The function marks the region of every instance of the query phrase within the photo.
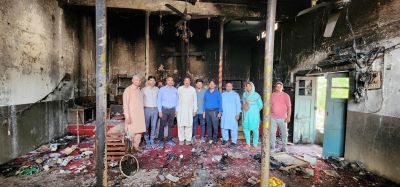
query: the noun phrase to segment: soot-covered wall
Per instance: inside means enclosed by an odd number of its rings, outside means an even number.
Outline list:
[[[400,50],[398,46],[386,51],[383,56],[382,77],[383,84],[381,89],[368,91],[368,100],[360,103],[355,103],[353,93],[355,85],[355,78],[351,76],[351,93],[348,101],[345,146],[345,158],[349,160],[357,160],[363,162],[368,169],[394,181],[400,182],[400,161],[398,157],[400,153],[400,145],[396,142],[400,142],[400,108],[397,101],[400,96],[400,79],[399,75],[400,67]],[[321,10],[283,22],[276,33],[275,44],[275,51],[274,78],[283,81],[289,86],[295,86],[291,82],[290,75],[299,71],[312,69],[318,63],[333,53],[338,55],[348,53],[352,54],[353,38],[346,17],[346,7],[341,13],[332,37],[324,39],[323,34],[329,10]],[[369,50],[374,47],[381,46],[387,49],[400,43],[399,31],[400,27],[400,2],[389,0],[370,1],[366,0],[353,0],[348,9],[348,18],[354,32],[354,37],[356,41],[357,51],[361,53]],[[355,74],[353,69],[351,75]]]
[[[67,102],[73,98],[77,92],[79,76],[80,62],[91,58],[85,57],[86,49],[89,50],[92,46],[85,48],[81,46],[87,41],[83,41],[82,35],[91,35],[86,31],[91,29],[86,24],[86,15],[77,11],[65,9],[58,1],[36,0],[24,0],[18,1],[4,0],[0,8],[0,68],[1,72],[0,79],[0,163],[4,163],[11,159],[23,154],[56,137],[64,135],[66,131],[66,120]]]
[[[109,9],[107,18],[108,64],[109,83],[113,83],[113,79],[120,74],[124,74],[131,75],[138,74],[144,77],[145,73],[145,30],[144,25],[145,17],[144,12],[115,9]],[[161,36],[156,32],[159,25],[159,14],[151,14],[150,19],[149,71],[149,75],[154,75],[158,78],[162,78],[159,68],[163,65],[165,74],[173,75],[176,79],[176,83],[180,82],[181,76],[181,42],[179,38],[175,36],[176,30],[174,24],[178,21],[178,17],[170,15],[164,15],[162,21],[165,28],[164,32]],[[212,31],[210,39],[206,39],[205,34],[207,27],[207,19],[201,20],[191,21],[189,25],[194,34],[189,43],[189,56],[186,64],[187,70],[187,74],[194,79],[201,78],[206,80],[218,78],[219,38],[219,23],[218,19],[211,20],[210,27]],[[250,34],[243,34],[239,36],[237,34],[226,32],[224,40],[224,56],[225,60],[223,68],[223,79],[238,80],[247,81],[250,77],[250,71],[252,63],[257,55],[257,46],[256,37]],[[94,51],[92,47],[95,44],[94,35],[89,33],[95,31],[89,27],[93,27],[94,17],[90,18],[85,18],[82,22],[88,26],[84,27],[85,33],[81,37],[84,42],[81,46],[80,65],[79,96],[95,96],[95,72]],[[185,50],[185,54],[188,49],[187,44]]]

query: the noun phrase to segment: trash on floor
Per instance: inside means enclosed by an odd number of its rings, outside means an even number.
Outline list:
[[[252,185],[255,185],[259,183],[260,181],[260,180],[256,178],[253,176],[247,180],[248,183]]]
[[[170,174],[167,174],[169,175],[165,176],[167,179],[173,182],[178,182],[180,178],[178,177],[176,177]]]
[[[129,159],[123,160],[121,168],[117,166],[108,168],[110,186],[191,186],[195,187],[232,186],[257,186],[261,177],[261,150],[248,150],[244,148],[245,142],[240,140],[237,147],[222,146],[220,141],[211,146],[200,142],[195,142],[190,146],[184,145],[170,146],[163,149],[145,149],[141,152],[133,154]],[[71,139],[53,140],[59,143],[58,149],[52,152],[48,145],[43,146],[0,167],[1,179],[7,180],[7,184],[11,184],[16,181],[21,182],[19,186],[29,186],[24,181],[36,180],[34,185],[43,186],[55,178],[59,181],[83,181],[90,185],[74,185],[78,186],[94,186],[95,180],[94,139],[81,137],[81,144],[76,144],[76,138]],[[323,184],[327,186],[368,186],[368,184],[375,184],[375,186],[388,186],[392,184],[364,170],[361,163],[349,163],[344,170],[334,169],[333,164],[347,163],[342,159],[335,159],[323,160],[313,155],[317,160],[314,166],[309,167],[310,163],[302,159],[305,153],[303,148],[308,145],[301,145],[297,151],[289,147],[289,155],[271,155],[270,160],[270,186],[274,187],[289,186],[319,186]],[[332,170],[342,177],[331,177],[322,170]],[[60,152],[75,145],[78,147],[68,155]],[[299,165],[300,162],[306,165],[294,168],[287,171],[278,170],[282,168]],[[115,166],[118,162],[109,162],[106,164]],[[137,164],[136,160],[140,163],[140,170]],[[24,170],[24,176],[20,173]],[[54,178],[48,178],[51,174]],[[16,175],[16,171],[21,171]]]
[[[281,180],[276,177],[269,177],[269,187],[285,187],[285,183]]]
[[[313,176],[314,176],[314,170],[309,168],[304,168],[303,171],[305,174],[303,177],[305,178],[309,178]]]
[[[317,158],[309,155],[308,154],[304,154],[303,157],[303,159],[311,164],[312,166],[316,164]]]
[[[224,153],[221,158],[219,162],[218,166],[220,170],[226,170],[228,166],[227,160],[229,157],[228,158],[228,153]]]
[[[58,139],[52,140],[50,144],[46,144],[41,146],[35,150],[30,152],[26,155],[22,156],[7,164],[7,169],[1,170],[3,176],[24,175],[30,175],[39,173],[43,171],[50,171],[60,169],[59,173],[79,173],[84,171],[91,163],[90,159],[94,158],[93,157],[93,151],[89,150],[94,148],[94,140],[89,138],[82,138],[81,144],[76,144],[76,138],[73,136],[68,136]],[[88,150],[82,152],[80,150],[80,148]]]
[[[349,161],[348,163],[345,159],[344,161],[344,158],[334,157],[329,157],[328,160],[335,169],[339,169],[337,168],[343,169],[349,165]]]
[[[324,173],[329,176],[334,177],[340,177],[340,175],[334,170],[323,170]]]
[[[50,146],[49,146],[51,151],[53,151],[51,152],[57,151],[58,147],[58,144],[50,144]]]
[[[277,153],[271,156],[273,158],[276,160],[280,163],[282,163],[282,165],[280,168],[280,170],[287,171],[294,168],[299,167],[301,167],[307,165],[307,162],[300,158],[293,156],[289,155],[288,153],[282,152],[281,153]]]
[[[238,159],[242,159],[245,157],[239,152],[234,152],[230,151],[226,153],[228,154],[228,156],[232,158]]]
[[[63,154],[70,155],[73,151],[77,149],[77,146],[75,145],[72,146],[67,148],[60,152]]]
[[[23,168],[20,172],[21,175],[31,175],[39,172],[40,171],[38,167],[36,166],[31,166],[29,167]]]
[[[118,164],[118,162],[116,161],[109,161],[109,166],[112,167],[116,167]]]

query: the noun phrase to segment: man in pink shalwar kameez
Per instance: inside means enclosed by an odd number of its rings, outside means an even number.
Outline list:
[[[139,76],[132,76],[132,85],[126,88],[123,94],[123,105],[125,120],[125,131],[130,138],[132,143],[132,146],[135,151],[139,151],[139,147],[141,139],[142,133],[146,132],[144,112],[143,96],[141,91],[139,87],[141,83],[141,80]]]

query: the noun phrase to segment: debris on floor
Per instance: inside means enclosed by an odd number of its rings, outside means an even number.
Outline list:
[[[61,139],[55,140],[54,139],[51,143],[40,146],[39,148],[6,164],[7,165],[15,165],[14,170],[2,171],[2,176],[25,175],[30,175],[42,172],[44,171],[59,170],[60,173],[79,173],[85,171],[85,168],[93,163],[90,158],[93,154],[93,139],[83,139],[80,144],[76,144],[76,138],[73,136],[67,136]],[[87,150],[85,151],[80,151],[80,148]],[[15,169],[16,167],[20,167],[16,170]],[[59,150],[59,152],[55,151]]]
[[[151,186],[155,184],[158,180],[160,173],[159,169],[152,169],[148,170],[141,170],[133,176],[128,178],[123,179],[120,186],[124,186],[128,187],[135,186]],[[114,183],[119,181],[115,180],[115,179],[111,181],[108,183],[116,185]]]
[[[229,157],[228,158],[228,153],[224,153],[221,158],[219,162],[218,166],[220,170],[226,170],[228,166],[228,162],[227,161]]]
[[[307,162],[301,159],[294,156],[290,155],[289,154],[285,152],[280,152],[282,153],[277,153],[270,156],[280,163],[284,164],[278,169],[285,171],[289,171],[288,170],[298,167],[301,167],[307,165]]]
[[[340,175],[334,170],[323,170],[324,173],[329,176],[334,177],[340,177]]]
[[[139,162],[140,166],[139,171],[125,178],[121,173],[118,161],[108,161],[109,186],[191,186],[195,187],[232,186],[258,186],[261,176],[261,150],[248,150],[244,148],[245,142],[239,141],[237,147],[222,146],[220,140],[217,143],[211,146],[205,143],[195,142],[191,145],[179,145],[172,147],[168,145],[162,149],[147,149],[143,148],[142,152],[133,154]],[[41,186],[94,186],[95,181],[94,138],[82,138],[79,144],[76,143],[76,137],[64,137],[41,147],[4,165],[0,165],[0,186],[28,186],[32,185]],[[276,153],[270,157],[270,187],[295,186],[392,186],[394,184],[367,171],[361,163],[354,162],[348,162],[340,158],[331,158],[324,160],[314,154],[309,153],[323,151],[317,147],[304,145],[293,145],[288,147],[290,153]],[[52,151],[55,147],[50,144],[57,144],[57,151]]]
[[[212,179],[212,178],[210,174],[207,170],[203,169],[198,169],[195,173],[194,179],[193,180],[191,184],[192,187],[210,187],[217,186]]]
[[[252,185],[255,185],[260,182],[258,179],[253,176],[247,180],[248,183]]]
[[[234,152],[230,151],[226,153],[229,155],[227,156],[237,159],[243,159],[244,158],[242,154],[239,152]]]
[[[317,160],[317,158],[312,156],[308,154],[304,154],[303,159],[312,165],[312,166],[316,164]]]
[[[281,180],[275,177],[270,177],[269,180],[269,187],[285,187],[285,183]]]
[[[18,172],[16,173],[23,175],[31,175],[39,172],[39,168],[36,166],[28,166],[30,167],[20,168],[22,169]]]
[[[117,166],[118,164],[118,162],[113,160],[114,161],[109,161],[108,164],[111,168],[112,166],[112,168]]]
[[[309,178],[313,176],[314,176],[314,170],[309,168],[305,168],[303,172],[305,173],[304,179],[305,178]]]
[[[166,177],[165,175],[166,179],[167,179],[173,182],[178,182],[179,181],[179,177],[176,177],[170,174],[169,173]]]

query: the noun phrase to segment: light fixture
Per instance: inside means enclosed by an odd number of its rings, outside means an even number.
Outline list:
[[[256,36],[257,41],[261,41],[259,40],[266,38],[267,32],[266,31],[262,31],[259,35]],[[274,27],[275,32],[278,28],[278,23],[275,23],[274,26]]]
[[[176,32],[176,36],[181,38],[181,39],[187,43],[191,37],[193,37],[194,34],[193,33],[190,29],[189,27],[189,23],[185,21],[182,24],[177,26]]]
[[[207,27],[206,34],[205,34],[207,39],[209,39],[211,36],[211,30],[209,26],[210,18],[209,16],[207,23]]]
[[[261,33],[261,38],[265,38],[267,33],[268,32],[264,31]]]
[[[158,33],[159,35],[163,35],[164,27],[162,23],[162,15],[160,12],[159,18],[159,22]]]
[[[267,32],[266,31],[262,31],[259,35],[256,36],[257,41],[261,41],[260,40],[265,38],[267,34]]]

